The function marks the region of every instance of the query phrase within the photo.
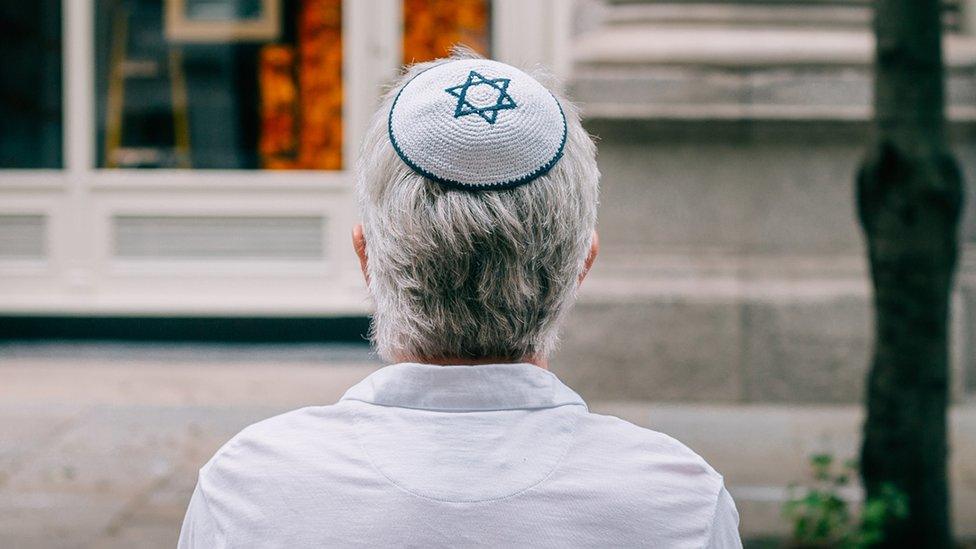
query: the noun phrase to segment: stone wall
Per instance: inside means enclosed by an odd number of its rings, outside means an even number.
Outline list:
[[[602,253],[565,331],[563,348],[555,359],[565,380],[584,389],[584,397],[696,401],[839,403],[860,401],[871,342],[870,288],[854,203],[854,175],[869,138],[871,41],[867,29],[853,24],[830,29],[812,23],[802,28],[734,23],[696,27],[693,21],[665,27],[650,19],[613,17],[614,10],[662,6],[667,2],[613,2],[595,10],[591,2],[579,31],[570,93],[583,104],[588,130],[599,138],[602,191],[600,228]],[[964,249],[953,315],[954,396],[959,400],[976,389],[976,128],[976,41],[952,30],[949,60],[952,139],[970,188],[963,232]],[[719,2],[727,12],[732,2]]]

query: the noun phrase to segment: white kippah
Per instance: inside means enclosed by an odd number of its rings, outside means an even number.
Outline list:
[[[567,134],[566,118],[559,103],[549,90],[529,75],[507,64],[485,59],[464,59],[444,62],[422,72],[406,83],[396,95],[389,114],[388,127],[390,141],[401,159],[417,173],[447,186],[471,190],[512,188],[529,182],[547,173],[561,157]]]

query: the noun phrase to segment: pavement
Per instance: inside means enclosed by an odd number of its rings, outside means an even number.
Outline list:
[[[0,344],[0,546],[19,548],[174,548],[197,471],[223,443],[249,424],[292,409],[335,402],[345,390],[381,365],[366,347],[351,345],[163,345],[51,343],[47,344]],[[829,452],[841,459],[855,456],[861,415],[856,407],[826,406],[715,405],[608,401],[589,403],[592,411],[608,413],[673,435],[704,456],[725,478],[741,512],[743,534],[749,538],[783,534],[787,528],[779,512],[790,483],[808,479],[807,460],[811,453]],[[959,534],[976,537],[976,405],[957,406],[953,416],[954,516]],[[860,495],[856,487],[845,494],[855,501]]]
[[[347,388],[381,365],[362,347],[332,346],[205,346],[53,344],[45,345],[0,345],[0,541],[0,546],[20,548],[175,548],[183,515],[199,469],[225,441],[251,423],[298,407],[335,402]]]

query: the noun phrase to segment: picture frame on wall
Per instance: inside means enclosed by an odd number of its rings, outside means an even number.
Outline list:
[[[206,43],[247,42],[264,42],[277,40],[281,31],[281,0],[165,0],[165,34],[168,41],[175,42]]]

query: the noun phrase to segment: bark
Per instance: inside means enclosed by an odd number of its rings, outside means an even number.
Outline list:
[[[868,497],[879,497],[883,485],[889,484],[908,497],[908,516],[886,522],[884,547],[951,547],[951,526],[948,507],[947,455],[948,357],[948,311],[957,257],[957,227],[963,199],[961,175],[945,141],[944,76],[941,46],[942,29],[939,0],[876,0],[875,119],[873,142],[857,177],[858,213],[867,242],[874,294],[875,318],[875,345],[867,386],[867,414],[861,458],[861,474]]]

